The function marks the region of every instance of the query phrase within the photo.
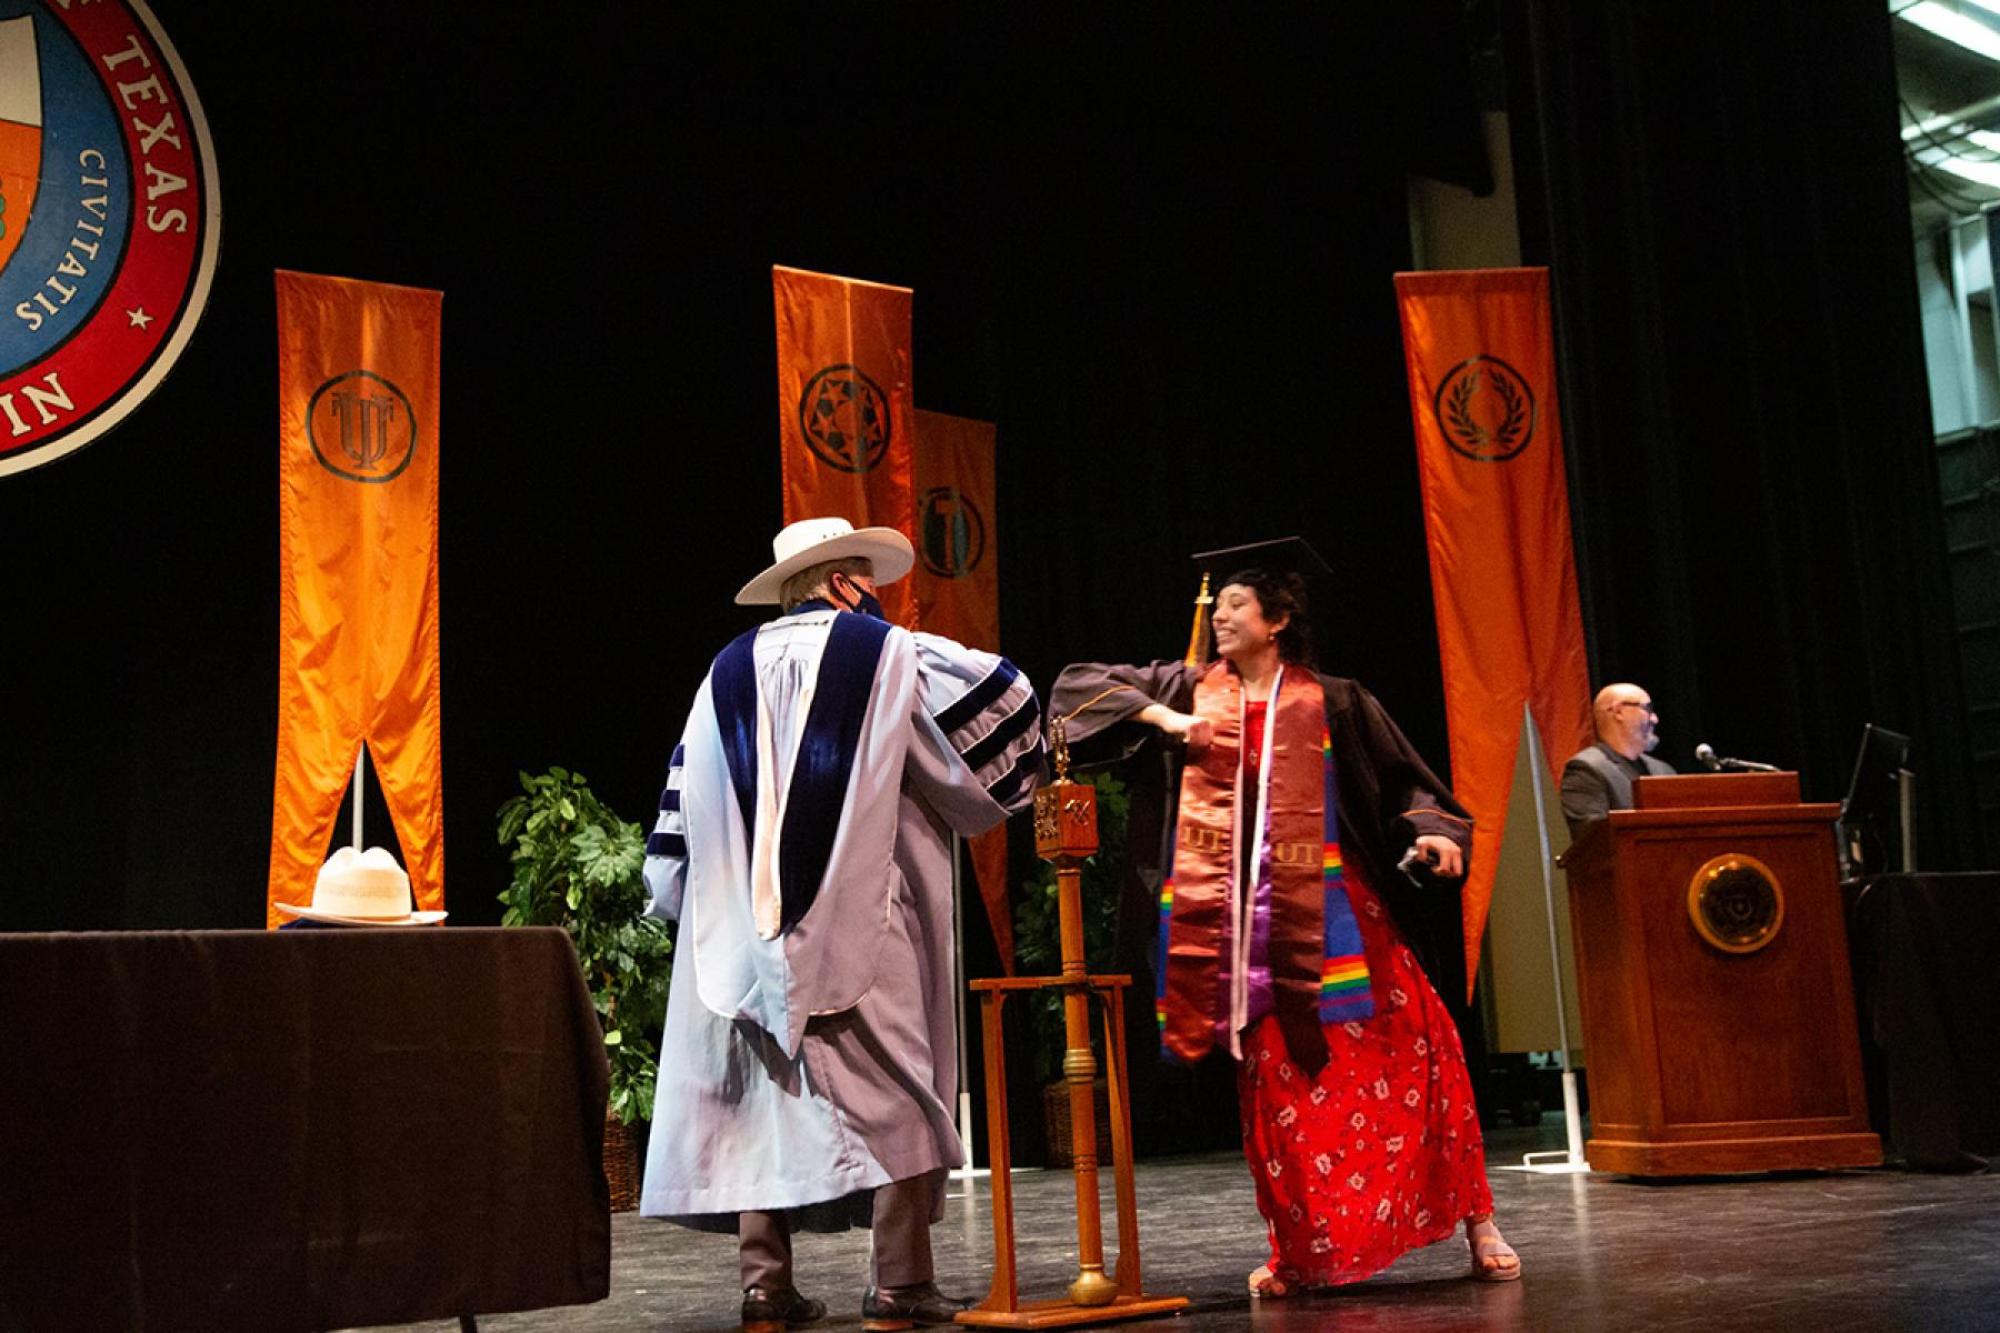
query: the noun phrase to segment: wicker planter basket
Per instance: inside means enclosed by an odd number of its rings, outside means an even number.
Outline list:
[[[639,1206],[640,1176],[637,1146],[632,1130],[613,1115],[607,1113],[604,1135],[604,1172],[609,1186],[611,1212],[633,1211]]]
[[[1048,1162],[1050,1166],[1068,1168],[1074,1165],[1071,1106],[1068,1082],[1060,1080],[1044,1085],[1042,1093]],[[1111,1144],[1110,1117],[1107,1082],[1100,1078],[1092,1084],[1093,1103],[1097,1142],[1097,1158],[1100,1164],[1110,1160]]]

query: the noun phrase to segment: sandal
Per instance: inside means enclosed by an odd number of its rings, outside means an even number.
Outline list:
[[[1278,1278],[1270,1267],[1266,1265],[1260,1267],[1249,1276],[1248,1287],[1250,1295],[1257,1299],[1281,1299],[1291,1295],[1291,1289],[1282,1279]]]
[[[1475,1280],[1489,1282],[1511,1282],[1521,1278],[1522,1266],[1518,1255],[1500,1234],[1490,1216],[1477,1220],[1467,1219],[1467,1238],[1472,1261],[1472,1275]],[[1488,1234],[1476,1234],[1475,1227],[1490,1227]]]

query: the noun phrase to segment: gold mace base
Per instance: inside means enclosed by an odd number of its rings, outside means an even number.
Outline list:
[[[987,1327],[1033,1329],[1076,1326],[1175,1313],[1189,1305],[1187,1297],[1120,1296],[1107,1305],[1082,1307],[1065,1300],[1031,1302],[1014,1311],[1005,1312],[974,1309],[960,1312],[956,1317],[959,1324]]]

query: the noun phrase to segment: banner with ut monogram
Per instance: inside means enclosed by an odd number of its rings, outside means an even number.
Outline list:
[[[784,522],[824,516],[844,517],[857,526],[893,527],[912,539],[912,462],[914,426],[910,289],[773,266]],[[916,600],[909,580],[879,590],[888,617],[897,624],[916,627]]]
[[[917,601],[919,623],[927,630],[989,652],[999,652],[997,527],[994,522],[995,424],[917,409],[913,471],[916,561],[911,581]],[[969,841],[974,871],[1005,971],[1013,973],[1013,934],[1008,894],[1006,830],[1003,825]]]
[[[279,718],[268,902],[308,903],[361,745],[367,744],[404,856],[418,909],[443,909],[437,540],[441,292],[279,271],[276,276],[279,350],[280,446]],[[284,920],[266,904],[269,925]]]
[[[1396,274],[1422,490],[1447,709],[1453,791],[1475,818],[1473,858],[1464,893],[1468,980],[1474,975],[1506,818],[1525,704],[1532,714],[1551,775],[1591,738],[1588,672],[1570,527],[1546,268]]]

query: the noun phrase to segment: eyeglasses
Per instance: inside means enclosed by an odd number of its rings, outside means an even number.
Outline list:
[[[1658,716],[1654,707],[1650,702],[1643,703],[1636,701],[1621,701],[1613,706],[1614,711],[1622,710],[1628,708],[1636,708],[1640,709],[1650,716]]]

